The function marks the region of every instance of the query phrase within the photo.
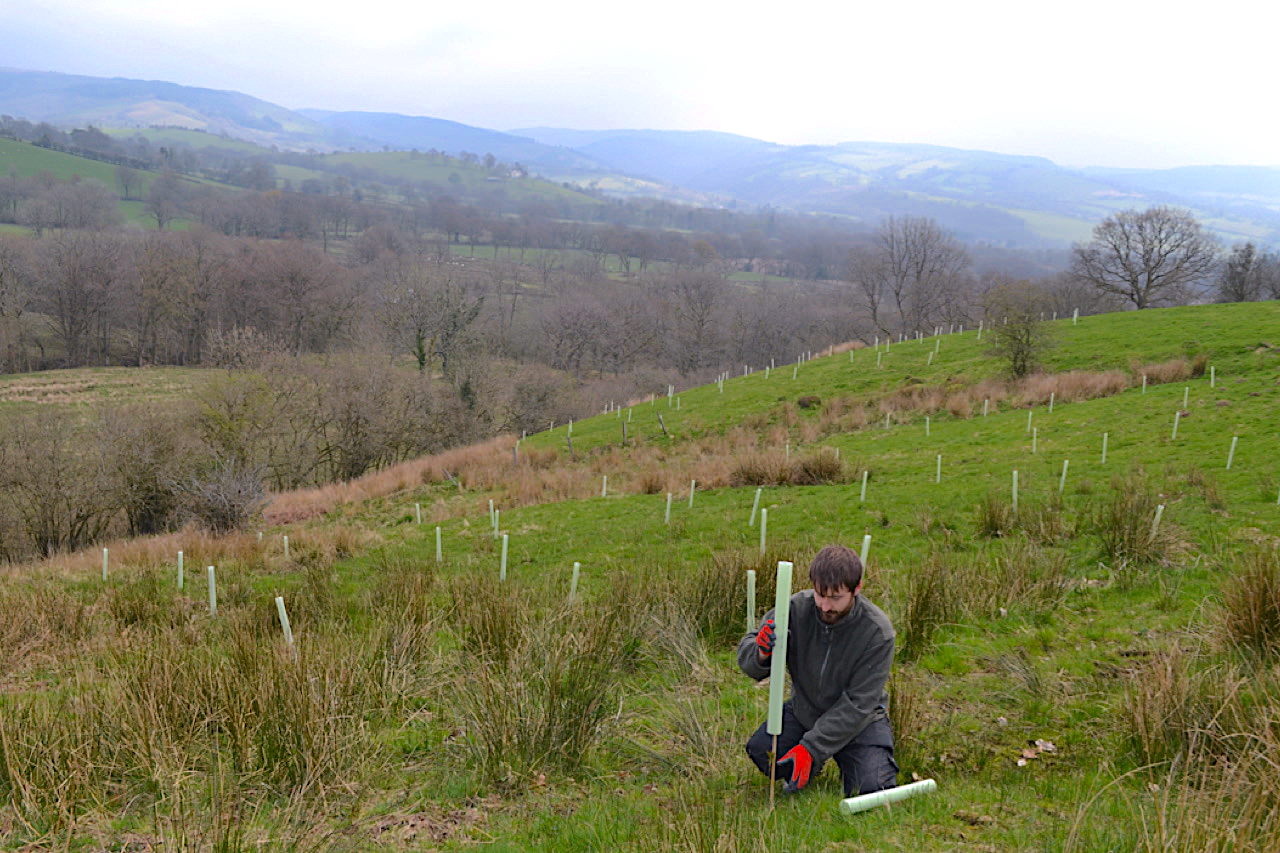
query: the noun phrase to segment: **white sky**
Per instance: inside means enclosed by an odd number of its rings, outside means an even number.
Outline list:
[[[237,90],[292,108],[388,111],[439,117],[497,129],[539,125],[581,128],[711,129],[793,144],[861,140],[917,142],[1045,156],[1065,165],[1162,167],[1203,163],[1280,165],[1272,86],[1280,5],[1260,0],[1222,0],[1209,4],[1084,0],[1070,3],[994,0],[900,3],[602,2],[598,0],[455,2],[228,0],[200,3],[159,0],[0,0],[0,66],[151,79]]]

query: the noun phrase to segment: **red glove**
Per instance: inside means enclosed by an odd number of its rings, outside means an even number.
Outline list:
[[[770,660],[776,640],[773,618],[769,618],[763,625],[756,636],[756,643],[759,656],[762,663]]]
[[[804,788],[808,784],[812,770],[813,760],[811,753],[802,745],[797,745],[785,754],[777,763],[779,767],[786,762],[791,762],[792,767],[790,777],[783,789],[788,793],[794,793]]]

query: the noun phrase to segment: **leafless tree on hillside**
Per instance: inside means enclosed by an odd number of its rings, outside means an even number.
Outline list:
[[[968,278],[970,260],[962,245],[932,219],[905,216],[887,218],[875,233],[871,249],[864,255],[858,254],[858,276],[866,278],[866,284],[860,285],[865,299],[874,299],[879,307],[886,299],[892,302],[902,331],[926,330],[936,322],[941,322],[953,315]]]
[[[1094,229],[1092,241],[1085,245],[1076,245],[1073,250],[1072,273],[1102,292],[1117,295],[1140,310],[1159,304],[1184,302],[1190,299],[1194,288],[1213,272],[1216,264],[1218,244],[1188,211],[1160,205],[1143,211],[1125,211],[1107,218]]]
[[[1216,298],[1222,302],[1234,302],[1255,301],[1275,297],[1280,291],[1280,258],[1271,253],[1259,251],[1251,241],[1234,247],[1223,263],[1216,282]]]

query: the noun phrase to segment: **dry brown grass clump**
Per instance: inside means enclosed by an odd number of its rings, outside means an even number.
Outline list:
[[[1143,364],[1135,362],[1130,364],[1130,371],[1137,379],[1137,384],[1141,384],[1141,377],[1145,375],[1149,384],[1158,384],[1179,381],[1202,374],[1207,361],[1202,357],[1196,360],[1199,365],[1199,372],[1195,372],[1196,366],[1185,358],[1178,358],[1158,363]]]
[[[776,451],[762,451],[745,455],[739,458],[729,475],[729,485],[733,487],[752,486],[771,486],[784,485],[788,482],[790,473],[790,463],[783,453]]]
[[[269,524],[291,523],[321,515],[340,505],[362,501],[415,487],[423,482],[437,482],[458,476],[460,472],[473,472],[478,468],[511,463],[511,451],[515,440],[510,436],[501,436],[487,441],[404,462],[345,482],[273,495],[263,514]]]
[[[845,465],[832,448],[823,448],[797,456],[791,460],[788,480],[790,484],[799,486],[833,484],[847,481]]]

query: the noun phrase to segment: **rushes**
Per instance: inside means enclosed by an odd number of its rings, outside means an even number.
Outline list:
[[[630,614],[622,607],[567,611],[520,626],[504,644],[509,656],[465,667],[456,680],[458,710],[468,735],[466,746],[483,778],[498,785],[515,787],[538,772],[553,769],[578,770],[599,738],[608,717],[617,711],[620,686],[631,650],[626,622]]]
[[[1117,565],[1158,563],[1166,559],[1175,542],[1171,525],[1166,523],[1153,533],[1152,524],[1159,501],[1154,488],[1142,471],[1135,471],[1126,476],[1115,478],[1112,483],[1113,493],[1109,500],[1099,501],[1093,514],[1092,526],[1099,539],[1103,555]]]
[[[264,638],[261,622],[247,611],[229,615],[217,632],[218,644],[193,643],[183,631],[159,631],[131,651],[116,650],[74,672],[68,690],[15,698],[0,716],[0,797],[12,802],[27,823],[48,832],[67,829],[86,808],[124,809],[130,803],[180,799],[183,787],[217,774],[222,766],[232,768],[243,788],[291,797],[317,794],[333,783],[357,784],[382,748],[369,734],[394,698],[381,645],[367,636],[354,640],[343,634],[310,635],[297,660]]]
[[[1280,549],[1273,546],[1255,548],[1245,556],[1229,575],[1223,587],[1221,609],[1218,623],[1221,634],[1227,644],[1263,657],[1274,657],[1280,650]]]

